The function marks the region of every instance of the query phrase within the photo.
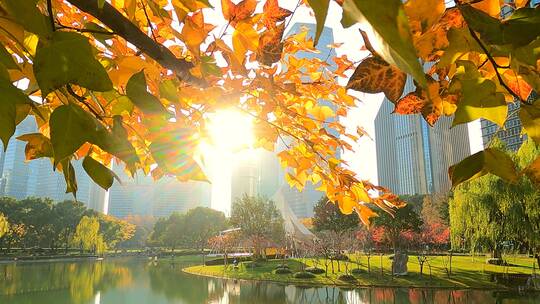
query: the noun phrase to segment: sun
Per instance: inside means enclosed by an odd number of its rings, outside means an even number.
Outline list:
[[[246,148],[251,148],[254,142],[253,131],[253,123],[251,117],[238,111],[228,109],[217,111],[209,116],[208,130],[214,147],[223,152],[234,152]]]
[[[252,154],[254,141],[253,128],[253,121],[250,116],[244,113],[229,109],[225,109],[208,115],[208,120],[206,126],[210,137],[208,141],[203,141],[199,147],[204,159],[204,164],[203,169],[209,178],[212,184],[211,203],[211,208],[224,212],[225,216],[230,216],[231,204],[231,192],[232,172],[234,165],[245,160],[247,155]]]

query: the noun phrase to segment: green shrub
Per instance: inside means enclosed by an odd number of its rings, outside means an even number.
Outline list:
[[[365,270],[358,268],[353,269],[351,272],[353,275],[359,275],[367,272]]]
[[[286,268],[278,268],[274,270],[274,273],[277,274],[290,274],[293,272],[290,269]]]
[[[354,276],[350,275],[340,275],[338,278],[339,280],[347,282],[351,282],[356,281],[356,278]]]
[[[313,267],[309,267],[305,269],[305,271],[310,273],[317,274],[321,274],[325,273],[325,270],[321,269],[322,268]]]
[[[486,260],[486,263],[494,265],[498,265],[502,266],[507,265],[506,261],[501,258],[490,258]]]
[[[311,279],[316,277],[313,273],[307,272],[298,272],[294,274],[294,278],[305,279]]]
[[[253,268],[260,267],[260,264],[256,262],[250,261],[243,263],[246,268]]]

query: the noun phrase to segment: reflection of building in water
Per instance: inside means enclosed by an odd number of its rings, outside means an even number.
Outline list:
[[[150,215],[158,217],[164,217],[169,215],[174,212],[185,212],[190,209],[199,206],[209,206],[209,198],[210,186],[208,183],[192,181],[188,182],[180,182],[171,177],[164,177],[155,182],[151,176],[145,176],[141,171],[132,178],[119,166],[115,166],[114,170],[120,178],[122,183],[115,183],[109,191],[108,208],[109,214],[118,217],[125,217],[129,215]]]

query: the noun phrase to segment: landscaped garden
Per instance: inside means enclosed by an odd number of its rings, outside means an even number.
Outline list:
[[[183,269],[186,272],[200,275],[240,279],[274,281],[295,284],[322,285],[390,286],[411,287],[483,288],[499,288],[511,287],[500,283],[506,275],[516,277],[516,274],[530,275],[533,270],[534,259],[522,256],[516,256],[506,257],[511,266],[499,266],[486,263],[484,256],[452,256],[452,273],[449,275],[449,267],[448,256],[428,256],[429,265],[425,265],[422,276],[420,272],[420,266],[417,260],[417,256],[409,256],[408,268],[410,272],[405,276],[391,276],[391,262],[390,255],[372,256],[370,260],[370,271],[367,270],[368,261],[366,256],[360,255],[358,265],[356,257],[351,257],[350,261],[341,261],[338,269],[338,261],[334,260],[328,264],[329,272],[324,272],[325,259],[300,259],[296,258],[285,260],[277,259],[265,261],[257,261],[255,267],[251,266],[253,262],[240,262],[237,268],[232,265],[194,266]],[[316,267],[324,270],[319,274],[315,274],[311,277],[299,278],[296,274],[311,270]],[[279,270],[284,265],[291,272],[279,274]],[[355,279],[347,280],[341,276],[350,275]],[[334,272],[330,263],[333,263]],[[495,282],[495,276],[499,282]]]

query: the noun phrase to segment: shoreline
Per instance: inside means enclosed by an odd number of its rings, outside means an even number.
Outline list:
[[[395,284],[396,285],[388,284],[383,285],[379,284],[353,284],[341,281],[333,281],[333,284],[322,284],[317,282],[305,281],[299,281],[301,282],[267,279],[260,279],[256,278],[252,279],[238,278],[201,273],[189,270],[189,268],[201,266],[201,265],[187,267],[182,269],[182,272],[196,276],[226,280],[234,280],[250,282],[267,282],[288,285],[292,285],[298,287],[309,287],[315,288],[328,287],[349,288],[353,289],[358,288],[397,288],[420,289],[434,289],[457,290],[474,290],[497,291],[503,292],[514,291],[518,289],[503,286],[499,287],[485,287],[455,286],[429,286],[407,285],[407,286]],[[526,292],[536,293],[540,293],[539,291],[530,290]]]
[[[39,259],[24,258],[20,259],[21,258],[6,260],[0,260],[0,265],[5,264],[26,264],[43,263],[66,262],[89,261],[100,261],[104,260],[104,257],[90,256],[82,256],[80,257],[61,257],[57,258]]]

